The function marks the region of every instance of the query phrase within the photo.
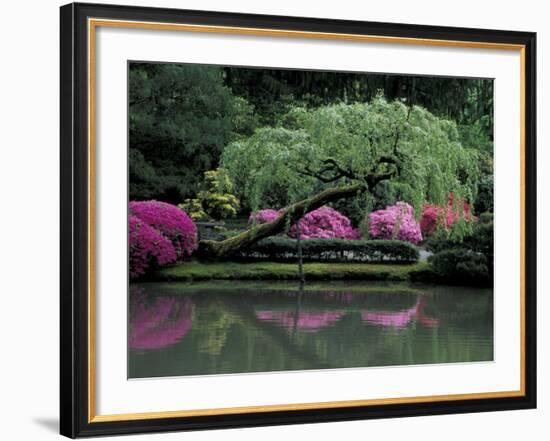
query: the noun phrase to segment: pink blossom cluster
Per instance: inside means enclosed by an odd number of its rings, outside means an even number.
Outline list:
[[[134,279],[146,273],[152,263],[160,266],[176,261],[176,253],[172,243],[159,232],[135,216],[129,215],[129,256],[130,278]]]
[[[454,195],[450,192],[447,206],[446,207],[430,204],[425,204],[423,208],[422,217],[420,223],[421,229],[424,235],[430,235],[434,233],[439,226],[441,226],[446,229],[451,228],[453,224],[462,218],[467,221],[473,221],[477,218],[471,214],[470,206],[467,202],[462,200],[463,207],[461,212],[458,208],[453,208]],[[461,199],[457,199],[457,205],[460,205]]]
[[[281,210],[267,209],[263,209],[257,211],[250,214],[248,221],[250,227],[254,222],[258,224],[262,224],[271,222],[276,219],[279,215]]]
[[[299,222],[301,237],[302,239],[325,238],[335,238],[348,239],[352,240],[361,238],[360,231],[352,227],[350,219],[331,207],[324,206],[305,215]],[[250,226],[254,222],[261,224],[271,222],[281,214],[282,210],[265,209],[251,213],[248,222]],[[294,224],[290,229],[288,235],[294,239],[297,235],[297,228]]]
[[[361,231],[352,227],[350,219],[331,207],[324,206],[310,212],[303,217],[298,223],[302,239],[325,238],[336,238],[352,240],[356,240],[361,238]],[[297,236],[297,228],[294,224],[289,231],[289,236],[293,238]]]
[[[197,230],[195,225],[188,215],[176,206],[167,203],[156,201],[145,201],[141,202],[133,201],[129,205],[129,255],[130,277],[134,279],[145,274],[150,269],[155,266],[160,266],[180,260],[189,255],[197,248]]]
[[[394,206],[389,206],[382,210],[378,210],[369,214],[369,234],[371,238],[382,239],[395,239],[409,242],[417,245],[423,239],[419,223],[415,220],[412,206],[404,202],[399,201]]]
[[[197,229],[194,223],[186,213],[176,206],[165,202],[152,200],[150,201],[132,201],[129,205],[129,212],[160,232],[165,237],[171,241],[175,249],[176,253],[178,259],[182,259],[186,255],[190,255],[198,247],[197,238]]]

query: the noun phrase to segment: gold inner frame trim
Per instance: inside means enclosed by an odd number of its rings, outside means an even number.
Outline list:
[[[88,122],[89,126],[88,141],[89,180],[88,207],[88,342],[88,422],[91,423],[236,414],[284,411],[340,408],[397,404],[404,404],[515,397],[520,397],[525,395],[525,224],[525,149],[526,65],[525,61],[526,53],[524,45],[487,42],[414,38],[336,33],[329,33],[272,29],[148,22],[101,19],[89,18],[88,23]],[[95,87],[96,53],[95,48],[97,27],[107,27],[152,30],[178,31],[273,37],[320,39],[373,43],[402,44],[428,46],[471,48],[518,51],[520,55],[520,220],[520,334],[520,389],[516,391],[505,391],[391,398],[284,404],[207,409],[202,409],[116,414],[96,415],[95,346],[95,214],[95,128],[96,91]]]

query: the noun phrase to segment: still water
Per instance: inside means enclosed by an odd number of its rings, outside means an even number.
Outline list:
[[[130,378],[256,372],[457,362],[488,361],[493,359],[493,292],[489,289],[377,282],[341,283],[310,283],[301,288],[296,284],[279,282],[217,282],[207,283],[153,283],[131,284],[130,291],[128,350]]]

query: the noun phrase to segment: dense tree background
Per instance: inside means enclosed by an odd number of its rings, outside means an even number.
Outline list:
[[[276,127],[289,124],[288,117],[296,107],[314,109],[328,105],[342,103],[348,104],[369,102],[380,93],[389,101],[398,100],[408,106],[420,105],[438,117],[455,121],[461,145],[480,151],[482,176],[476,210],[483,211],[492,208],[493,94],[493,80],[312,71],[163,64],[131,63],[129,75],[130,184],[130,198],[135,199],[158,199],[176,203],[195,196],[205,172],[216,168],[226,146],[235,141],[249,137],[262,127]],[[392,201],[392,190],[381,185],[377,189],[377,205]],[[353,200],[344,203],[353,206]]]
[[[276,123],[278,115],[285,112],[288,107],[298,102],[315,107],[339,102],[350,103],[370,101],[380,90],[388,100],[400,99],[411,105],[421,105],[435,115],[449,118],[460,124],[468,125],[483,120],[483,126],[488,136],[492,137],[492,112],[493,82],[489,80],[457,78],[328,72],[324,71],[313,71],[236,68],[224,68],[226,85],[237,95],[244,97],[252,104],[260,115],[262,123],[269,125]]]
[[[129,78],[130,194],[130,199],[147,199],[154,198],[176,203],[181,201],[184,196],[194,193],[204,171],[215,168],[223,148],[231,139],[234,125],[233,119],[238,109],[230,89],[224,85],[223,72],[220,68],[189,65],[159,64],[131,64]]]

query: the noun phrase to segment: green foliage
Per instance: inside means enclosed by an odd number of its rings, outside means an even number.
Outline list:
[[[196,199],[185,199],[183,203],[179,204],[178,207],[184,211],[190,216],[193,221],[203,221],[208,219],[208,216],[204,210],[202,204],[200,200],[195,198]]]
[[[297,195],[305,196],[311,192],[317,182],[312,178],[298,176],[291,163],[298,152],[308,141],[306,133],[282,128],[273,128],[265,127],[258,130],[249,138],[234,142],[224,150],[221,163],[227,169],[235,184],[236,193],[245,206],[253,211],[261,207],[285,207],[289,202],[297,199]]]
[[[195,220],[201,220],[212,219],[219,220],[235,216],[240,208],[239,200],[232,194],[234,190],[233,183],[226,169],[221,168],[204,172],[204,180],[198,193],[196,199],[186,199],[184,203],[178,206],[185,211]]]
[[[458,239],[451,236],[449,232],[443,228],[438,228],[424,243],[425,248],[429,251],[436,253],[441,251],[447,249],[453,248],[461,245],[463,242],[462,238]]]
[[[227,171],[221,167],[217,169],[205,172],[204,175],[205,180],[203,184],[203,188],[197,195],[206,213],[212,218],[218,220],[230,217],[234,217],[237,213],[240,207],[239,199],[233,194],[234,190],[233,183]]]
[[[481,224],[488,224],[493,222],[494,220],[494,214],[491,212],[484,212],[479,215],[478,220]]]
[[[494,210],[494,195],[493,191],[494,185],[494,178],[493,174],[486,174],[481,177],[478,188],[478,195],[474,207],[476,213],[491,212]]]
[[[131,63],[129,71],[129,128],[130,150],[130,199],[156,198],[176,203],[187,197],[193,196],[203,172],[216,167],[223,147],[233,138],[235,129],[232,120],[244,106],[242,100],[237,104],[229,88],[224,85],[223,71],[219,67],[194,65]]]
[[[492,213],[485,213],[478,218],[478,222],[474,227],[472,233],[462,238],[458,238],[447,235],[442,231],[437,233],[428,240],[427,247],[436,253],[428,259],[437,274],[448,282],[462,284],[485,285],[489,286],[493,280],[494,256],[494,238],[493,217]]]
[[[493,237],[493,217],[492,213],[483,213],[473,227],[470,233],[463,236],[458,235],[453,233],[452,229],[448,231],[444,229],[437,230],[425,243],[426,249],[436,253],[446,249],[461,248],[470,249],[474,251],[479,252],[492,257],[494,240]]]
[[[440,118],[450,118],[458,122],[458,139],[464,147],[478,150],[483,153],[480,165],[484,175],[492,174],[492,104],[493,82],[489,80],[458,79],[387,75],[266,69],[257,69],[175,64],[131,63],[129,71],[129,145],[130,199],[157,199],[177,203],[186,198],[196,198],[203,172],[218,166],[223,149],[235,139],[248,144],[256,131],[268,130],[258,137],[259,142],[287,143],[284,136],[269,130],[286,129],[294,133],[285,137],[300,143],[295,131],[306,133],[305,145],[320,147],[319,138],[336,129],[330,141],[347,127],[353,128],[341,141],[364,138],[363,154],[384,140],[389,145],[403,123],[403,117],[391,120],[398,112],[379,115],[382,128],[376,128],[374,118],[370,118],[354,127],[354,119],[338,107],[375,100],[379,90],[392,102],[395,98],[409,106],[421,105]],[[357,223],[364,215],[366,210],[381,208],[407,198],[411,187],[382,183],[373,190],[370,198],[361,198],[341,209]],[[271,194],[264,191],[262,205],[281,207],[283,202],[294,198],[300,191],[303,181],[296,185],[296,179],[283,173],[275,177]],[[338,117],[323,130],[316,131],[321,124],[313,125],[303,113],[326,120],[330,112]],[[489,181],[478,189],[484,204],[480,209],[490,209]],[[311,178],[303,188],[316,192],[326,184]],[[237,183],[237,191],[259,195],[252,185]],[[406,137],[399,135],[398,149],[405,149]],[[277,153],[262,156],[272,160]],[[425,130],[414,122],[410,126]],[[356,119],[361,122],[360,112],[356,112]],[[245,199],[246,209],[252,202]],[[370,123],[371,129],[363,130]]]
[[[450,192],[467,200],[475,200],[479,170],[476,151],[462,147],[456,123],[439,118],[419,106],[409,107],[399,101],[389,102],[379,95],[372,102],[347,105],[337,104],[312,109],[293,107],[285,120],[287,126],[265,127],[257,130],[251,137],[231,143],[223,152],[222,163],[234,179],[237,193],[245,205],[253,210],[262,207],[281,207],[326,188],[360,182],[372,192],[376,190],[377,177],[387,176],[386,191],[404,200],[411,202],[418,214],[425,200],[443,205]]]
[[[448,283],[463,284],[480,286],[490,286],[492,282],[492,274],[487,256],[465,248],[450,248],[442,251],[432,256],[430,256],[428,260],[436,274],[444,279]]]
[[[332,239],[310,239],[301,241],[303,261],[355,262],[388,262],[411,263],[418,261],[419,257],[418,249],[410,243],[396,240],[354,240]],[[270,237],[259,242],[250,248],[231,258],[262,259],[276,261],[297,261],[297,240],[278,237]]]
[[[459,126],[459,131],[462,144],[470,148],[474,148],[480,151],[492,155],[493,151],[493,143],[492,138],[487,132],[493,128],[488,126],[488,117],[483,117],[471,124]]]
[[[459,130],[462,144],[469,148],[476,149],[479,153],[479,160],[481,175],[478,185],[477,196],[474,206],[474,211],[477,213],[488,211],[493,211],[493,188],[494,184],[493,169],[493,152],[492,129],[492,117],[485,115],[478,120],[471,124],[459,126]]]
[[[299,276],[295,263],[269,262],[256,262],[252,263],[227,261],[223,262],[200,262],[196,261],[180,265],[162,268],[156,276],[157,280],[173,281],[228,280],[297,280]],[[414,264],[403,264],[351,263],[304,263],[304,275],[309,282],[317,280],[360,280],[364,281],[373,280],[406,281],[413,280],[418,281],[431,280],[431,271],[426,263],[422,262]]]
[[[494,252],[494,226],[492,220],[487,220],[483,222],[481,220],[474,229],[471,237],[468,237],[465,241],[472,250],[479,252],[487,256],[490,260],[490,266],[492,269],[492,264]]]
[[[259,117],[255,110],[254,106],[242,97],[236,96],[234,100],[234,108],[235,112],[232,119],[234,135],[235,138],[239,138],[251,136],[260,125]]]
[[[225,84],[231,88],[234,94],[246,98],[255,108],[263,125],[277,125],[284,114],[294,105],[314,108],[336,103],[350,104],[371,101],[380,90],[390,101],[397,99],[411,105],[418,105],[424,107],[434,114],[446,118],[452,119],[463,125],[470,125],[481,119],[479,126],[488,136],[492,138],[492,106],[493,80],[374,74],[349,73],[321,71],[305,71],[274,69],[248,69],[225,67]]]

